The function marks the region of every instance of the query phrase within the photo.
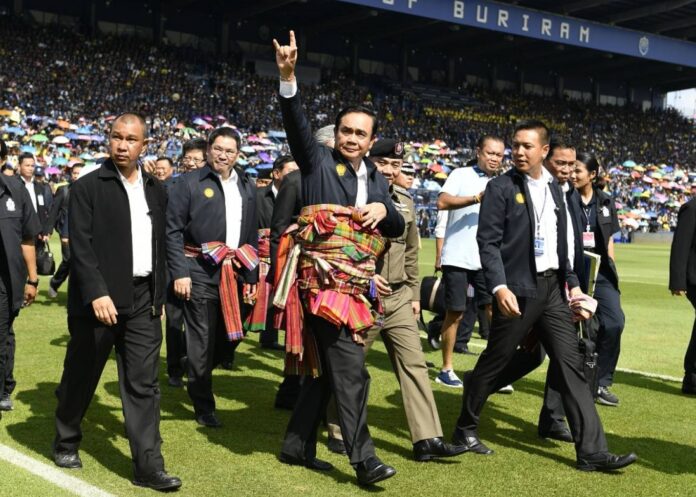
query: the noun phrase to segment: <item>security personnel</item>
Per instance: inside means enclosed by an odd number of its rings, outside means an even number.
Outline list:
[[[220,127],[211,132],[208,139],[207,164],[201,168],[179,177],[172,191],[167,213],[167,240],[168,268],[174,284],[174,293],[183,300],[188,368],[188,392],[193,402],[196,421],[202,426],[214,428],[223,426],[215,414],[215,401],[212,388],[212,370],[229,352],[229,343],[237,344],[242,337],[242,312],[247,310],[243,303],[253,301],[258,276],[256,186],[236,165],[240,147],[240,137],[235,129],[228,127]]]
[[[42,229],[34,209],[29,194],[22,184],[11,178],[0,174],[0,327],[0,393],[7,394],[7,399],[3,398],[3,404],[7,404],[8,410],[12,408],[5,383],[7,374],[10,339],[10,332],[13,322],[22,306],[28,306],[34,301],[38,285],[34,240]],[[6,144],[0,138],[0,163],[4,163],[7,152]]]
[[[541,121],[530,120],[517,122],[512,141],[513,157],[515,168],[488,182],[480,213],[477,238],[487,286],[496,300],[487,348],[479,358],[466,388],[462,408],[453,436],[454,442],[477,454],[492,454],[491,450],[480,441],[478,434],[480,414],[488,397],[493,391],[497,378],[532,328],[538,332],[540,340],[549,354],[552,368],[557,368],[559,379],[557,386],[561,394],[575,445],[578,469],[587,471],[620,469],[638,460],[634,453],[618,456],[608,451],[606,438],[585,377],[573,319],[586,319],[591,315],[587,299],[583,296],[576,276],[568,266],[567,215],[563,195],[558,183],[541,164],[549,151],[549,130]],[[566,284],[572,298],[569,303],[565,296]]]
[[[80,425],[93,396],[111,351],[115,348],[124,420],[135,472],[133,484],[161,491],[179,488],[182,480],[166,473],[161,452],[160,417],[160,392],[158,382],[159,356],[162,341],[161,316],[165,290],[165,254],[164,245],[166,194],[160,182],[144,171],[139,159],[145,148],[147,129],[144,118],[132,113],[125,113],[113,120],[109,138],[110,157],[97,170],[77,180],[70,192],[69,218],[71,258],[71,273],[68,296],[68,327],[70,334],[61,381],[56,391],[58,402],[55,419],[54,463],[61,468],[82,468],[78,450],[82,437]]]
[[[349,107],[339,112],[336,119],[335,144],[333,149],[320,145],[314,140],[300,101],[295,73],[297,58],[297,47],[294,32],[290,31],[290,45],[282,46],[275,40],[276,61],[280,75],[280,106],[291,152],[301,170],[303,207],[330,204],[341,206],[354,206],[360,208],[361,226],[370,229],[377,227],[383,236],[400,236],[404,229],[404,219],[396,210],[389,194],[387,182],[365,156],[376,138],[377,117],[371,110],[363,107]],[[312,324],[312,332],[318,346],[325,373],[314,381],[306,381],[288,426],[280,458],[288,464],[302,465],[315,470],[332,470],[331,464],[316,459],[316,432],[330,393],[335,394],[346,450],[360,484],[372,484],[393,476],[397,472],[376,457],[374,445],[367,426],[366,415],[369,379],[362,347],[354,340],[350,329],[346,326],[338,327],[324,319],[312,315],[307,318]]]
[[[404,218],[406,226],[401,236],[390,238],[390,247],[379,261],[375,279],[382,297],[384,316],[382,326],[374,326],[369,330],[365,340],[366,353],[379,334],[384,342],[400,387],[416,460],[426,461],[441,457],[448,457],[463,453],[466,449],[443,443],[442,430],[423,353],[416,319],[420,312],[420,296],[418,272],[418,249],[419,241],[413,200],[407,190],[395,184],[403,162],[404,144],[393,139],[380,139],[371,147],[369,157],[390,184],[391,197],[398,211]]]

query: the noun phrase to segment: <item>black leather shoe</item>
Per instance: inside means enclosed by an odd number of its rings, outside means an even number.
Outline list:
[[[327,443],[327,448],[332,452],[337,454],[346,455],[347,453],[345,445],[343,441],[329,436]]]
[[[262,349],[272,350],[279,351],[285,351],[285,346],[277,342],[273,342],[271,343],[262,343],[261,346]]]
[[[218,428],[222,427],[222,424],[215,415],[214,413],[209,413],[211,414],[206,414],[196,417],[196,422],[200,425],[211,428]]]
[[[458,353],[468,355],[477,355],[477,354],[469,349],[467,345],[455,345],[454,350],[455,353]]]
[[[682,393],[689,395],[696,395],[696,385],[693,385],[689,383],[684,382],[682,385]]]
[[[75,469],[82,468],[82,464],[81,460],[77,451],[67,451],[63,452],[54,452],[53,456],[54,462],[58,467],[66,468],[71,469]]]
[[[310,460],[306,459],[301,459],[293,457],[283,453],[280,453],[279,460],[283,463],[290,465],[302,466],[312,470],[323,471],[330,471],[334,469],[333,465],[328,462],[318,459],[315,457]]]
[[[396,470],[392,467],[381,462],[375,455],[358,464],[355,471],[359,485],[371,485],[389,478],[396,474]]]
[[[494,451],[483,444],[476,434],[466,434],[463,430],[456,426],[452,439],[452,444],[459,447],[463,447],[463,452],[471,452],[483,455],[489,455],[494,453]]]
[[[414,459],[417,461],[422,462],[429,461],[436,458],[449,457],[455,456],[463,453],[467,450],[462,446],[457,446],[445,443],[441,437],[436,437],[419,441],[413,445]]]
[[[571,433],[569,429],[565,427],[558,427],[547,430],[539,430],[539,437],[541,438],[557,440],[562,442],[573,443],[574,441]]]
[[[144,477],[137,477],[132,480],[132,483],[137,486],[144,487],[160,491],[168,491],[177,489],[181,487],[182,482],[178,477],[169,475],[164,470],[158,471]]]
[[[577,462],[577,469],[583,471],[612,471],[620,469],[629,465],[637,461],[637,455],[631,452],[631,453],[624,455],[617,455],[607,452],[606,452],[584,457],[578,457]]]
[[[169,377],[168,380],[168,385],[172,387],[179,388],[183,388],[184,386],[183,379],[180,377]]]

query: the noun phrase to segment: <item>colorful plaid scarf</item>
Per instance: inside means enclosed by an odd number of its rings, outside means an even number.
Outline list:
[[[269,307],[269,302],[272,292],[272,286],[267,277],[270,267],[270,229],[258,229],[259,278],[257,288],[257,295],[253,310],[245,321],[244,326],[247,331],[262,331],[266,329],[267,314]]]
[[[184,250],[186,257],[200,257],[214,266],[221,266],[220,285],[220,299],[227,336],[230,341],[237,341],[242,340],[244,336],[241,319],[241,315],[236,276],[233,264],[237,267],[244,267],[250,271],[258,265],[259,261],[256,248],[248,244],[236,249],[232,249],[221,242],[215,241],[202,244],[200,248],[195,246],[186,244]]]
[[[278,266],[283,270],[276,273],[276,291],[273,303],[277,310],[275,325],[286,332],[286,371],[290,374],[310,374],[316,377],[320,374],[317,349],[312,336],[305,325],[303,334],[303,312],[308,312],[329,322],[337,327],[345,326],[350,329],[354,342],[363,343],[362,335],[375,323],[375,312],[382,312],[372,284],[377,259],[386,248],[386,243],[377,230],[365,230],[360,223],[360,213],[356,208],[327,204],[306,206],[300,214],[297,224],[290,226],[281,239],[278,254]]]

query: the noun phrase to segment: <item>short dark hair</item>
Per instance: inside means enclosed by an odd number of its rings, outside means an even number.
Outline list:
[[[346,114],[353,113],[360,113],[365,114],[372,118],[373,124],[371,135],[371,137],[375,137],[379,126],[377,114],[373,110],[368,107],[360,105],[354,106],[349,106],[342,109],[337,115],[335,120],[335,124],[334,133],[338,132],[341,120]]]
[[[554,135],[550,141],[550,146],[549,151],[547,157],[549,158],[553,156],[555,150],[559,150],[568,149],[575,150],[575,146],[571,144],[569,140],[565,136]]]
[[[550,133],[549,129],[544,122],[534,119],[524,119],[516,122],[513,132],[513,136],[520,131],[525,130],[533,130],[538,132],[540,138],[543,145],[549,144]]]
[[[182,152],[182,156],[188,152],[194,150],[199,150],[205,154],[207,148],[207,144],[204,138],[195,138],[187,141],[183,144]]]
[[[273,163],[273,170],[282,170],[287,163],[289,162],[293,162],[294,158],[290,155],[285,154],[287,155],[282,155],[275,159]]]
[[[476,147],[480,149],[484,146],[486,142],[490,140],[500,142],[504,144],[504,140],[497,136],[488,134],[480,137],[476,144]]]
[[[207,142],[208,147],[211,147],[215,141],[219,137],[229,137],[234,139],[236,143],[238,153],[241,147],[241,138],[238,131],[228,126],[221,126],[212,131],[209,136]]]
[[[22,161],[26,159],[30,159],[35,161],[35,158],[33,154],[28,152],[23,152],[25,153],[21,153],[18,157],[18,161],[17,163],[18,165],[22,163]]]
[[[4,140],[0,139],[0,160],[4,160],[7,157],[8,153],[8,148]]]
[[[113,129],[113,125],[120,120],[128,120],[135,119],[139,121],[142,126],[143,130],[143,137],[145,140],[148,139],[149,133],[146,121],[144,117],[140,113],[128,111],[120,114],[112,121],[110,133]]]
[[[164,156],[159,156],[158,158],[157,156],[156,162],[161,161],[167,161],[172,169],[174,166],[174,164],[170,157]]]

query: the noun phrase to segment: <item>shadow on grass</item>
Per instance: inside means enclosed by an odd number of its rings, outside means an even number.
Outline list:
[[[120,409],[101,404],[99,396],[95,395],[81,424],[84,437],[80,447],[81,452],[89,454],[105,468],[128,480],[132,477],[132,463],[130,457],[123,454],[113,443],[119,438],[124,438],[124,426],[120,416]],[[7,425],[7,431],[14,440],[31,450],[44,456],[52,463],[52,444],[55,434],[54,414],[57,402],[54,393],[58,383],[40,382],[33,390],[23,390],[18,393],[17,399],[29,406],[31,414],[24,422]]]
[[[681,382],[672,382],[656,378],[652,378],[637,374],[621,372],[617,372],[615,376],[615,383],[625,384],[634,387],[646,389],[652,392],[657,392],[684,397],[684,395],[681,390]]]

